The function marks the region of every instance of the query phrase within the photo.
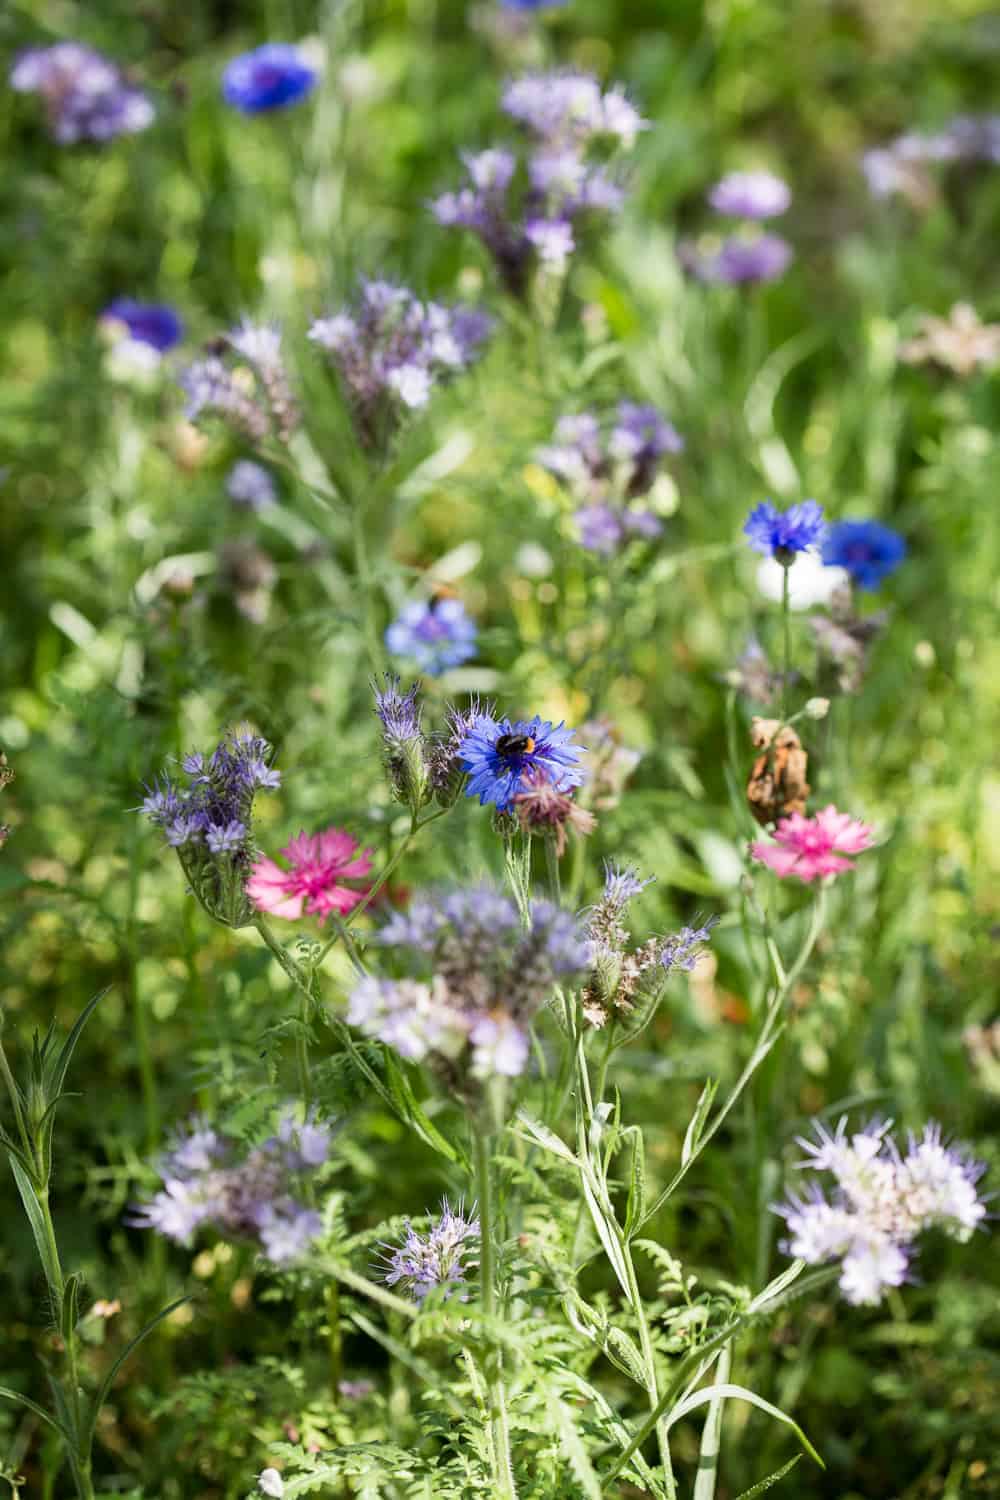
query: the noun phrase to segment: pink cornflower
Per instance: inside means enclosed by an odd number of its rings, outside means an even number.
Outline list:
[[[321,921],[332,912],[347,914],[363,899],[367,886],[352,887],[342,882],[361,880],[370,873],[372,861],[370,848],[358,853],[358,841],[344,830],[331,827],[312,836],[302,832],[280,851],[292,868],[285,870],[273,860],[264,857],[254,864],[246,887],[247,893],[261,911],[288,919],[297,919],[305,912],[319,916]]]
[[[778,822],[774,835],[776,842],[772,844],[756,842],[750,846],[753,859],[765,864],[780,877],[795,876],[807,884],[818,877],[837,874],[853,867],[851,860],[842,856],[858,854],[871,845],[874,830],[861,821],[839,811],[831,804],[811,818],[794,813]]]

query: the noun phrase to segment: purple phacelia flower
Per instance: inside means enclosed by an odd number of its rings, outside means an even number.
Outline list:
[[[118,67],[100,53],[75,41],[65,41],[46,48],[28,49],[17,58],[10,73],[10,83],[13,90],[40,94],[45,103],[51,135],[59,144],[72,144],[86,140],[103,143],[119,135],[137,133],[148,127],[154,118],[154,110],[148,98],[140,91],[126,84]]]
[[[440,1214],[425,1234],[420,1234],[407,1219],[404,1242],[398,1247],[385,1246],[387,1253],[384,1281],[390,1286],[397,1286],[418,1302],[423,1301],[432,1289],[439,1286],[450,1289],[465,1282],[469,1270],[477,1263],[480,1229],[478,1218],[464,1215],[461,1205],[454,1211],[444,1199]]]
[[[734,285],[766,283],[778,279],[785,272],[793,257],[792,247],[780,236],[768,232],[751,237],[736,235],[725,239],[717,250],[704,254],[696,247],[682,246],[681,259],[701,281]]]
[[[268,508],[276,502],[277,494],[274,478],[270,471],[262,465],[251,460],[242,459],[236,462],[229,471],[225,482],[226,492],[234,504],[258,512]]]
[[[286,107],[299,101],[312,91],[317,81],[317,73],[304,60],[299,50],[293,45],[271,42],[235,58],[226,65],[223,75],[222,88],[224,100],[244,113],[256,114]]]
[[[783,214],[791,203],[791,193],[786,183],[780,178],[766,171],[732,172],[722,178],[709,192],[708,201],[713,210],[721,215],[754,220],[763,220]]]
[[[135,1206],[128,1222],[137,1227],[150,1228],[174,1241],[187,1244],[202,1225],[211,1224],[221,1233],[254,1241],[268,1259],[280,1266],[301,1259],[323,1228],[319,1215],[295,1197],[306,1174],[320,1168],[328,1158],[329,1130],[310,1115],[302,1124],[291,1105],[282,1112],[276,1136],[249,1150],[197,1119],[176,1137],[158,1167],[164,1186],[150,1200]]]
[[[420,301],[407,289],[384,281],[364,280],[354,309],[316,320],[309,331],[309,338],[327,353],[339,376],[363,445],[371,447],[398,425],[402,410],[426,407],[437,384],[472,364],[492,326],[491,320],[479,310]]]
[[[982,1224],[987,1212],[976,1186],[984,1167],[943,1142],[940,1127],[929,1123],[919,1138],[910,1134],[905,1154],[889,1134],[891,1122],[877,1121],[850,1135],[844,1118],[833,1132],[817,1121],[814,1138],[799,1138],[808,1158],[803,1167],[830,1174],[834,1185],[829,1199],[815,1180],[804,1194],[794,1194],[773,1209],[787,1222],[789,1237],[781,1248],[810,1265],[840,1262],[840,1289],[848,1303],[864,1306],[878,1305],[888,1289],[902,1285],[907,1278],[915,1240],[933,1227],[964,1243]]]

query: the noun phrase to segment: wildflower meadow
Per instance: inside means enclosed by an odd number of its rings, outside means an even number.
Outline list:
[[[0,709],[0,1148],[0,1496],[63,1500],[294,1500],[751,1500],[947,1500],[1000,1496],[1000,1270],[993,1227],[1000,1186],[1000,581],[1000,271],[1000,19],[984,0],[151,0],[17,0],[0,15],[4,338],[0,352],[0,523],[7,562]]]

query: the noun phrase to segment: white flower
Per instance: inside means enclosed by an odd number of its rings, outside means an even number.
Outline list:
[[[397,395],[404,405],[412,409],[426,405],[430,396],[432,384],[428,370],[418,365],[409,362],[388,373],[386,383]]]
[[[824,565],[818,550],[811,549],[797,554],[788,572],[790,609],[797,611],[829,604],[837,590],[847,587],[850,581],[847,571],[840,567]],[[764,597],[776,603],[781,603],[784,568],[774,557],[767,557],[760,562],[757,572],[757,585]]]
[[[842,1262],[842,1273],[838,1284],[847,1301],[855,1305],[872,1306],[878,1304],[887,1288],[900,1286],[905,1279],[907,1267],[906,1255],[898,1245],[887,1239],[874,1239],[870,1241],[857,1240]]]
[[[258,1485],[263,1494],[273,1497],[282,1497],[284,1493],[284,1485],[280,1474],[276,1469],[269,1467],[262,1471],[258,1477]]]

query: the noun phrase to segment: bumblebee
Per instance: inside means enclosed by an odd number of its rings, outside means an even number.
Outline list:
[[[502,759],[511,759],[518,756],[532,753],[536,745],[534,738],[525,734],[505,733],[499,736],[495,744],[495,750]]]

